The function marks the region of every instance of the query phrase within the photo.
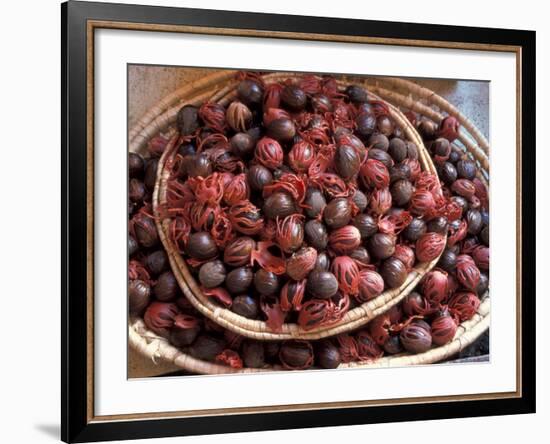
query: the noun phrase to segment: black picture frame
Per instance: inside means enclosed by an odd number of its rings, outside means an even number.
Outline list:
[[[70,1],[61,5],[62,38],[62,177],[62,388],[61,435],[64,442],[82,442],[252,431],[451,418],[518,414],[535,412],[535,162],[535,32],[527,31],[342,19],[146,6]],[[89,381],[88,340],[93,333],[86,295],[89,289],[87,227],[89,217],[87,172],[89,165],[86,148],[88,143],[87,122],[89,115],[87,104],[87,22],[92,19],[136,23],[146,23],[306,33],[449,42],[477,43],[493,45],[512,45],[521,48],[521,111],[529,119],[521,119],[521,206],[522,212],[521,241],[522,297],[521,316],[521,395],[516,397],[498,399],[316,410],[155,419],[101,421],[89,416]]]

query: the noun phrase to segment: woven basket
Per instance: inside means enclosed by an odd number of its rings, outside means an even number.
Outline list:
[[[175,147],[169,146],[160,160],[156,187],[153,196],[153,205],[161,240],[170,259],[173,271],[184,294],[197,310],[221,326],[241,335],[258,340],[319,339],[356,329],[383,313],[403,299],[416,285],[424,275],[437,263],[438,258],[428,263],[420,263],[410,272],[406,280],[399,288],[388,290],[377,297],[347,312],[337,324],[324,325],[311,329],[304,329],[297,324],[289,323],[284,324],[280,332],[272,332],[264,321],[248,319],[216,304],[202,293],[176,246],[170,240],[168,234],[171,218],[162,218],[160,208],[162,208],[166,198],[166,189],[169,173],[164,167],[176,153]],[[397,126],[401,128],[408,139],[416,143],[419,148],[419,161],[423,170],[436,174],[436,170],[417,132],[405,116],[389,103],[390,114]],[[235,87],[237,83],[230,80],[216,83],[210,100],[226,105],[236,96]],[[293,74],[278,73],[262,76],[266,84],[283,79],[296,78]],[[169,126],[174,123],[176,107],[164,113],[170,116],[164,123]],[[380,100],[380,97],[370,94],[370,98]],[[346,84],[339,82],[339,88],[344,89]]]
[[[434,106],[456,117],[469,134],[461,129],[459,139],[465,154],[477,161],[481,171],[480,177],[487,185],[489,174],[489,146],[486,140],[470,121],[447,101],[433,92],[406,80],[389,78],[366,79],[365,86],[393,104],[412,110],[439,123],[444,115],[429,106]],[[183,350],[175,348],[163,338],[148,330],[141,318],[134,317],[129,320],[129,344],[140,353],[154,361],[162,359],[190,373],[207,374],[251,373],[282,370],[279,366],[257,369],[234,369],[226,366],[195,359]],[[474,342],[490,325],[490,300],[488,291],[483,297],[479,309],[473,318],[460,324],[453,340],[446,345],[433,348],[423,353],[413,355],[405,354],[384,357],[373,362],[365,362],[342,364],[337,368],[392,367],[410,365],[430,364],[444,360],[456,354]],[[166,131],[175,118],[178,109],[185,103],[200,104],[207,95],[199,94],[180,103],[173,93],[169,101],[165,99],[155,108],[157,112],[172,116],[159,119],[150,111],[130,133],[135,136],[130,141],[130,151],[144,152],[147,141],[161,131]],[[404,92],[398,92],[387,89],[394,85]],[[207,77],[200,83],[207,83]],[[159,181],[162,173],[159,167]],[[186,87],[178,91],[191,89]],[[377,314],[384,313],[381,309]],[[150,128],[153,124],[156,129]],[[233,74],[226,77],[231,78]]]

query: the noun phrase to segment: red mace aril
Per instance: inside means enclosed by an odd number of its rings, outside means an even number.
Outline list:
[[[419,161],[416,159],[406,158],[401,164],[401,165],[405,165],[409,167],[410,171],[410,179],[411,181],[415,181],[418,177],[422,171],[421,168]]]
[[[445,300],[449,293],[447,273],[441,270],[432,270],[425,275],[422,281],[422,293],[431,304],[439,304]]]
[[[287,260],[286,267],[286,274],[292,279],[299,281],[305,278],[310,271],[314,268],[317,258],[317,252],[315,248],[309,247],[303,247],[295,253]]]
[[[463,322],[470,319],[474,316],[478,309],[480,305],[480,301],[476,294],[472,292],[457,292],[451,299],[448,305],[451,314],[455,315],[459,318],[460,322]]]
[[[401,261],[406,267],[408,272],[414,267],[415,261],[415,254],[412,248],[406,245],[402,244],[397,244],[395,247],[395,251],[393,256]]]
[[[459,195],[468,199],[472,198],[475,194],[476,188],[472,181],[465,179],[457,179],[451,186],[452,191]]]
[[[281,93],[284,86],[278,83],[273,83],[266,86],[264,94],[263,103],[263,109],[268,110],[271,108],[279,108],[281,100]]]
[[[449,233],[447,241],[448,247],[452,247],[464,239],[467,235],[468,226],[465,220],[455,220],[449,227]]]
[[[384,314],[380,315],[375,318],[368,324],[369,332],[371,336],[378,345],[383,346],[386,341],[389,337],[389,330],[391,326],[390,316],[385,312]]]
[[[482,246],[477,246],[471,253],[472,257],[478,268],[485,271],[489,270],[489,257],[490,251],[488,247]]]
[[[262,311],[265,315],[267,319],[266,322],[267,326],[271,331],[276,332],[280,332],[285,320],[286,314],[281,308],[278,298],[272,296],[262,295],[260,298],[260,306]]]
[[[245,174],[240,174],[233,177],[230,182],[226,185],[223,193],[223,197],[224,203],[230,206],[242,201],[249,199],[250,192],[247,179]]]
[[[443,235],[433,232],[429,232],[422,235],[417,241],[415,246],[416,250],[416,255],[417,259],[421,262],[428,262],[433,260],[440,256],[444,249],[446,244],[445,238]]]
[[[475,291],[479,283],[480,277],[480,271],[471,256],[465,255],[464,254],[457,257],[456,274],[459,282],[468,290]]]
[[[243,103],[238,101],[233,101],[228,107],[226,113],[226,118],[227,122],[232,129],[237,132],[242,131],[246,131],[250,125],[252,118],[252,114],[249,108]]]
[[[290,116],[288,112],[282,109],[276,108],[269,108],[263,115],[263,122],[265,126],[267,126],[272,122],[275,120],[282,119],[290,119]]]
[[[347,334],[342,334],[335,337],[338,344],[338,349],[341,356],[342,362],[347,363],[358,360],[357,342],[354,338]]]
[[[200,117],[207,127],[215,131],[220,133],[224,132],[225,126],[225,110],[223,106],[217,103],[207,102],[200,106],[198,113]]]
[[[376,189],[388,188],[390,181],[390,176],[388,168],[383,163],[378,160],[370,158],[366,160],[361,167],[359,172],[359,176],[366,188],[378,188]]]
[[[303,304],[298,316],[298,325],[307,331],[325,324],[328,318],[329,311],[331,304],[330,300],[312,299]]]
[[[437,134],[438,137],[442,137],[446,139],[450,142],[452,142],[458,137],[460,124],[457,119],[453,116],[446,116],[442,121],[439,127]]]
[[[220,287],[214,288],[209,288],[201,287],[201,290],[204,295],[215,300],[225,307],[230,308],[233,301],[231,297],[225,288]]]
[[[358,301],[362,303],[366,302],[378,296],[383,292],[384,288],[384,280],[380,274],[373,270],[364,269],[359,272],[358,287],[358,294],[355,296]]]
[[[170,333],[170,329],[174,324],[174,319],[179,313],[178,306],[172,303],[156,302],[152,302],[147,309],[144,315],[144,322],[148,328],[160,336],[167,338]]]
[[[315,157],[315,153],[314,149],[312,145],[306,141],[301,141],[293,145],[293,146],[288,154],[288,163],[293,170],[298,173],[306,173],[308,169],[314,161]]]
[[[329,237],[329,246],[336,254],[343,255],[349,254],[361,244],[361,236],[359,230],[354,226],[348,225],[333,231],[332,232]]]
[[[331,268],[332,273],[335,275],[338,281],[338,286],[340,291],[346,294],[357,295],[359,282],[359,268],[354,260],[348,256],[338,256],[332,261]]]
[[[440,346],[446,344],[451,341],[454,337],[456,333],[457,329],[457,324],[455,320],[447,311],[441,313],[435,317],[431,324],[432,336],[432,342],[435,344]]]
[[[274,139],[268,137],[264,137],[260,139],[256,145],[255,152],[255,158],[257,162],[269,169],[275,169],[279,167],[283,164],[283,156],[284,156],[282,148],[278,141]]]
[[[286,264],[283,251],[281,250],[280,246],[270,241],[258,241],[256,247],[251,253],[250,265],[254,265],[256,263],[264,270],[280,275],[284,274],[286,269]]]
[[[276,221],[277,227],[275,237],[276,241],[284,252],[291,253],[297,250],[302,245],[304,237],[304,229],[302,221],[303,216],[294,214],[281,219],[278,216]]]
[[[235,239],[225,247],[223,259],[226,264],[234,267],[238,267],[249,264],[251,261],[251,252],[255,249],[256,243],[252,238],[244,236]]]
[[[392,205],[392,196],[389,188],[385,188],[381,189],[377,189],[372,192],[370,196],[370,208],[372,212],[378,215],[382,215],[388,212]]]
[[[233,350],[229,349],[225,349],[223,352],[216,356],[215,361],[228,366],[235,369],[239,369],[243,368],[243,363],[241,358],[237,352]]]
[[[409,317],[414,316],[422,316],[429,312],[429,304],[426,298],[417,292],[413,291],[407,295],[403,301],[402,305],[404,314]]]
[[[357,345],[357,350],[358,356],[360,361],[369,361],[374,360],[379,358],[383,355],[383,351],[367,331],[363,330],[358,333],[355,338]]]
[[[232,206],[231,206],[228,212],[228,217],[232,224],[234,229],[239,232],[246,235],[253,235],[258,233],[262,230],[264,221],[261,215],[260,210],[253,205],[250,201],[242,201]]]
[[[290,280],[282,287],[279,298],[280,300],[280,307],[284,312],[288,312],[292,310],[296,311],[300,311],[302,307],[302,302],[305,292],[306,280],[294,281]]]
[[[417,189],[413,194],[410,201],[410,210],[414,215],[422,216],[435,208],[436,204],[435,200],[432,193],[427,190]]]

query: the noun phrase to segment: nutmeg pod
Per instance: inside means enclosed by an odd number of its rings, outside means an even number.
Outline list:
[[[316,263],[315,262],[314,270],[324,271],[328,271],[330,267],[330,260],[328,254],[324,252],[320,252],[319,254],[318,252]]]
[[[132,256],[139,251],[139,245],[135,238],[133,236],[129,235],[128,238],[128,255],[131,256]]]
[[[184,105],[178,112],[176,118],[176,125],[181,134],[185,136],[193,134],[199,127],[198,109],[194,106],[190,105]]]
[[[283,89],[280,97],[282,102],[285,107],[293,111],[299,111],[304,109],[307,103],[307,96],[305,92],[299,87],[295,85],[286,85]]]
[[[375,132],[376,128],[376,116],[372,113],[365,112],[360,114],[355,118],[356,130],[357,134],[364,140],[368,138],[369,136]]]
[[[304,279],[315,266],[317,258],[317,251],[311,247],[303,247],[291,256],[287,261],[286,272],[289,277],[297,281]]]
[[[328,203],[323,213],[323,218],[325,222],[330,228],[335,229],[340,228],[348,224],[351,218],[352,210],[351,204],[348,199],[344,198],[335,198]]]
[[[427,224],[427,231],[430,232],[434,232],[438,233],[442,235],[446,235],[448,230],[449,225],[448,222],[447,218],[442,216],[441,216],[431,219]]]
[[[224,350],[225,346],[225,341],[222,339],[207,335],[202,335],[198,336],[189,349],[191,355],[197,359],[209,361],[214,361],[217,355],[218,355]]]
[[[128,157],[128,170],[130,178],[140,178],[144,175],[145,162],[143,158],[139,153],[129,152]]]
[[[367,145],[373,149],[378,149],[384,151],[388,151],[389,145],[389,139],[384,135],[379,133],[375,133],[370,136],[368,140]]]
[[[369,238],[367,244],[369,252],[374,258],[381,260],[386,259],[393,255],[395,251],[395,237],[391,235],[383,233],[376,233]]]
[[[367,208],[368,204],[368,199],[366,195],[361,191],[360,190],[356,190],[353,195],[352,198],[352,202],[356,205],[360,212],[364,211]]]
[[[255,298],[248,295],[239,295],[233,299],[231,310],[235,313],[241,316],[245,317],[249,319],[257,319],[259,312],[259,307],[258,303]]]
[[[222,285],[225,280],[226,274],[226,269],[221,260],[215,260],[206,263],[202,265],[199,271],[199,280],[204,287],[209,288],[214,288]]]
[[[256,341],[245,341],[242,346],[242,357],[245,367],[252,368],[261,368],[265,366],[265,357],[264,346],[262,342]]]
[[[457,330],[457,325],[455,321],[448,313],[444,312],[436,316],[433,320],[431,324],[432,340],[434,344],[441,346],[446,344],[451,341],[454,337]]]
[[[400,334],[401,343],[406,350],[412,353],[422,353],[430,349],[432,342],[431,329],[425,322],[422,321],[418,322],[414,322],[403,328]]]
[[[138,204],[142,204],[146,194],[146,189],[144,183],[140,180],[135,178],[131,178],[129,182],[128,189],[128,195],[129,201]]]
[[[138,279],[130,280],[128,284],[128,300],[129,312],[133,314],[140,315],[145,309],[149,304],[151,297],[151,290],[150,285],[143,281]]]
[[[307,293],[314,297],[322,299],[329,299],[337,293],[338,289],[338,282],[334,274],[328,271],[313,270],[308,276],[306,287]]]
[[[268,218],[273,219],[277,217],[282,218],[289,216],[296,213],[296,205],[293,199],[289,194],[282,192],[275,192],[268,197],[264,202],[263,208],[263,212]]]
[[[275,273],[267,271],[263,269],[259,269],[254,275],[254,286],[259,294],[268,296],[276,294],[279,290],[280,286],[279,278]]]
[[[131,220],[137,240],[141,246],[148,248],[153,247],[158,243],[159,239],[158,234],[155,223],[152,218],[142,212],[138,212]]]
[[[295,370],[308,368],[312,365],[314,360],[313,349],[311,345],[308,341],[296,340],[294,341],[286,341],[281,344],[279,355],[281,363],[286,369]]]
[[[420,238],[424,234],[427,232],[427,228],[426,224],[423,219],[419,218],[413,218],[410,224],[403,230],[402,235],[405,239],[409,241],[414,242]]]
[[[234,131],[246,131],[250,125],[252,118],[252,114],[250,110],[246,105],[241,102],[237,101],[231,102],[226,111],[226,121],[229,125]]]
[[[341,357],[338,348],[333,344],[329,341],[321,341],[315,348],[315,360],[317,365],[322,368],[327,369],[332,369],[336,368],[340,365],[341,361]]]
[[[396,354],[401,353],[403,352],[403,348],[400,341],[399,336],[391,336],[384,342],[383,347],[384,351],[389,354]]]
[[[149,191],[153,191],[156,181],[156,176],[158,165],[159,158],[151,158],[147,160],[145,169],[144,180],[145,185]]]
[[[477,167],[475,163],[471,160],[467,159],[457,161],[456,168],[459,179],[460,178],[472,180],[476,177],[477,171]]]
[[[223,261],[230,266],[237,267],[242,266],[250,263],[251,258],[251,254],[257,243],[250,237],[242,236],[234,239],[225,247]]]
[[[238,132],[231,138],[230,142],[231,148],[233,153],[242,158],[248,157],[254,152],[255,144],[256,143],[253,137],[249,134],[245,132]]]
[[[238,84],[237,89],[237,94],[240,100],[250,106],[260,105],[262,103],[264,91],[260,84],[255,81],[251,79],[244,79]]]
[[[226,277],[225,282],[226,287],[228,291],[232,294],[241,294],[246,292],[252,283],[254,277],[254,273],[252,271],[249,267],[239,267],[229,272]]]
[[[147,268],[153,276],[157,276],[169,269],[169,263],[168,258],[164,250],[158,250],[153,252],[146,256],[145,260],[145,264]]]
[[[360,103],[364,103],[368,102],[368,95],[366,90],[362,86],[353,84],[346,87],[345,92],[348,96],[351,102],[358,104]]]
[[[359,231],[354,225],[346,225],[346,226],[333,230],[329,236],[329,246],[336,254],[345,255],[350,253],[358,247],[361,243],[361,236]]]
[[[385,283],[388,288],[398,288],[404,283],[408,276],[407,269],[403,262],[398,259],[394,257],[390,257],[383,262],[380,267],[379,271]]]
[[[402,207],[408,204],[410,201],[414,191],[414,187],[410,181],[403,179],[397,181],[392,184],[391,189],[392,200],[395,205]]]
[[[205,260],[210,259],[216,256],[218,252],[216,244],[210,233],[206,232],[197,232],[190,234],[188,242],[186,249],[187,253],[193,258],[200,260]]]
[[[328,234],[325,225],[320,222],[316,220],[310,220],[305,224],[304,229],[305,239],[308,244],[314,248],[319,251],[323,251],[328,244]]]
[[[198,320],[188,315],[179,314],[175,318],[174,325],[170,333],[170,343],[178,347],[184,347],[193,343],[202,329]]]
[[[267,135],[272,138],[280,142],[286,142],[291,141],[294,137],[296,133],[296,129],[291,119],[285,118],[279,118],[270,122],[267,126]]]
[[[324,211],[327,204],[326,200],[322,192],[316,188],[308,187],[306,191],[306,195],[304,200],[305,210],[306,215],[310,218],[315,218]]]
[[[360,157],[356,149],[348,145],[342,145],[337,148],[334,159],[335,168],[338,174],[345,180],[349,180],[358,174],[361,164]]]
[[[156,282],[153,287],[153,294],[158,300],[163,302],[167,302],[175,300],[179,293],[179,287],[176,279],[174,275],[171,271],[166,271],[159,276]]]
[[[480,211],[473,209],[469,209],[466,214],[466,221],[468,225],[468,233],[474,235],[478,235],[483,227],[483,220]]]
[[[251,188],[256,191],[262,191],[265,186],[271,184],[273,181],[273,175],[269,169],[262,165],[252,165],[249,169],[247,175],[248,182]]]
[[[389,145],[388,152],[393,159],[396,163],[400,163],[407,158],[407,146],[406,142],[398,137],[395,137],[390,140]]]

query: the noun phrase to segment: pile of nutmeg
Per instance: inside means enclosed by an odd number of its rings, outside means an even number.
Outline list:
[[[370,99],[364,87],[352,84],[343,91],[332,77],[304,76],[266,84],[260,75],[241,72],[235,98],[225,104],[206,102],[200,106],[184,105],[177,114],[177,135],[170,139],[160,134],[149,142],[147,159],[135,153],[129,153],[129,310],[132,315],[142,316],[148,328],[198,359],[225,364],[236,368],[281,365],[286,369],[335,368],[341,363],[376,359],[385,353],[420,352],[451,341],[460,322],[473,317],[488,286],[489,250],[488,189],[479,178],[478,165],[453,144],[458,135],[458,121],[449,116],[438,126],[428,120],[419,120],[410,112],[406,114],[422,136],[436,166],[439,178],[421,169],[418,147],[406,138],[384,102]],[[169,239],[186,261],[204,293],[211,300],[245,318],[265,321],[272,332],[280,331],[284,323],[296,323],[305,330],[338,323],[349,310],[380,295],[383,291],[401,287],[416,264],[440,258],[436,268],[426,274],[417,288],[400,303],[358,331],[318,341],[254,341],[238,335],[202,316],[183,295],[159,239],[151,204],[159,158],[167,149],[172,151],[164,167],[169,173],[161,213],[170,216]]]

